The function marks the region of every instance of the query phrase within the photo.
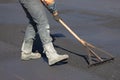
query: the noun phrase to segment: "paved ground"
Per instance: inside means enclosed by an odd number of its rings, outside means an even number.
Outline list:
[[[20,50],[25,30],[27,24],[27,20],[23,11],[21,7],[17,1],[13,0],[1,0],[0,3],[0,79],[3,80],[120,80],[120,76],[119,78],[120,72],[120,53],[120,41],[120,35],[119,37],[120,31],[120,4],[119,6],[120,1],[116,0],[90,0],[57,0],[57,6],[59,10],[60,14],[63,19],[72,29],[72,30],[76,32],[80,38],[85,39],[86,41],[91,43],[100,48],[105,50],[109,52],[113,55],[115,56],[115,60],[98,66],[96,66],[89,68],[86,66],[88,65],[84,57],[87,54],[85,50],[77,40],[59,24],[55,22],[47,11],[46,11],[48,14],[48,18],[50,22],[51,28],[51,32],[53,36],[55,39],[54,43],[57,51],[62,54],[66,53],[71,57],[68,59],[68,63],[61,64],[55,65],[51,67],[47,65],[46,58],[44,57],[42,58],[37,60],[23,61],[20,60]],[[40,49],[40,44],[38,39],[37,44],[37,48]]]

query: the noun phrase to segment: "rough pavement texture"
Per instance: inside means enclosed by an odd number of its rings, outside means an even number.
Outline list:
[[[47,11],[46,10],[51,27],[51,31],[52,35],[55,39],[54,44],[57,51],[61,54],[67,53],[70,57],[68,60],[68,63],[63,64],[65,63],[55,65],[51,67],[47,64],[46,58],[43,55],[43,58],[37,60],[23,61],[20,60],[20,50],[23,38],[24,38],[24,34],[27,24],[27,19],[21,7],[18,2],[19,1],[13,0],[0,0],[0,80],[120,80],[120,57],[120,49],[120,35],[119,37],[120,31],[120,13],[120,4],[119,6],[120,1],[116,0],[62,0],[56,0],[58,9],[59,9],[60,14],[64,21],[70,26],[72,30],[76,32],[80,38],[85,39],[86,41],[91,43],[100,48],[105,50],[109,52],[113,55],[115,56],[115,60],[107,63],[89,68],[84,56],[88,55],[86,51],[79,42],[64,28],[59,24],[55,22],[49,12]],[[41,48],[39,40],[39,38],[36,42],[37,50],[38,48],[41,53]]]

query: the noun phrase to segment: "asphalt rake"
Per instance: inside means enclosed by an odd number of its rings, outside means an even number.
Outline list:
[[[88,61],[88,66],[90,67],[94,65],[96,65],[107,62],[113,60],[114,60],[115,57],[109,53],[97,47],[96,47],[93,45],[84,40],[79,37],[78,36],[62,19],[57,15],[57,16],[52,15],[55,17],[55,18],[57,22],[58,22],[66,29],[81,43],[85,48],[88,54],[87,55],[88,59],[87,57]],[[42,1],[43,5],[50,11],[50,13],[54,14],[53,13],[48,7],[44,1]]]

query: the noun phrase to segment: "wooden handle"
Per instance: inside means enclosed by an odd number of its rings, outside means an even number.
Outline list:
[[[70,33],[80,42],[84,45],[86,45],[86,42],[79,37],[78,36],[78,35],[73,32],[70,28],[70,27],[67,26],[62,20],[63,19],[59,19],[59,21]]]

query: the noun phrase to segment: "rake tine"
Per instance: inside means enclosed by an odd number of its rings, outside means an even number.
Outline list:
[[[100,57],[91,49],[87,46],[86,46],[90,53],[94,55],[95,57],[96,55],[96,57],[99,61],[103,61],[104,60],[100,58],[102,57]]]
[[[95,56],[89,47],[88,49],[87,43],[86,45],[83,46],[87,48],[86,49],[88,53],[88,62],[90,66],[92,63],[92,59],[91,54],[93,54],[96,58],[96,54]],[[97,58],[99,61],[103,61],[101,59]]]
[[[89,65],[93,63],[92,62],[91,54],[88,49],[86,49],[88,53],[88,63]]]
[[[88,67],[90,67],[102,64],[103,63],[113,60],[115,59],[113,58],[109,58],[111,59],[102,60],[104,61],[96,62],[91,64],[90,63]]]

